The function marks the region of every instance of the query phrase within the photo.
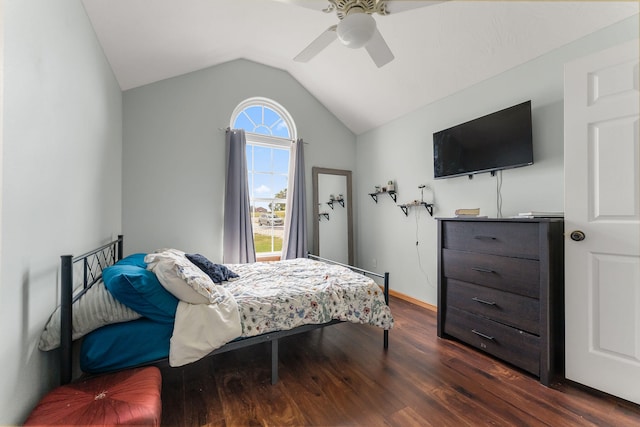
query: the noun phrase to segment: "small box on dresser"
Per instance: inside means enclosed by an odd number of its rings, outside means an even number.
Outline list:
[[[548,386],[554,378],[564,376],[564,224],[562,219],[540,219],[439,218],[438,226],[438,336],[442,338],[454,338],[512,364],[538,377],[541,383]]]

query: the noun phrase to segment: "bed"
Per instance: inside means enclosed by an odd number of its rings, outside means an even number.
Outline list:
[[[172,366],[181,366],[208,356],[266,342],[271,345],[271,383],[278,382],[278,344],[280,338],[344,322],[372,325],[382,328],[384,349],[388,349],[388,333],[394,324],[389,305],[389,273],[381,274],[334,262],[309,254],[308,258],[249,264],[215,264],[198,254],[187,254],[176,249],[165,249],[146,254],[132,254],[123,258],[123,235],[115,240],[80,256],[65,255],[61,257],[61,304],[52,315],[43,332],[40,343],[41,351],[61,347],[60,382],[65,385],[72,379],[72,342],[81,338],[80,363],[83,372],[94,373],[109,372],[166,361]]]

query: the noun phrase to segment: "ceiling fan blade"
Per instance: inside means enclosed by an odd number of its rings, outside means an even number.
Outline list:
[[[334,41],[337,37],[336,31],[337,25],[333,25],[328,28],[314,40],[294,58],[294,61],[301,62],[307,62],[314,57]]]
[[[367,51],[374,62],[377,66],[379,68],[383,66],[394,59],[394,56],[389,47],[382,36],[377,28],[370,41],[365,45]]]
[[[326,0],[275,0],[280,2],[294,5],[303,7],[314,10],[321,11],[325,10],[329,6],[329,2]]]
[[[435,5],[435,4],[442,3],[447,0],[434,1],[424,0],[387,0],[386,3],[387,9],[390,14],[394,14],[418,8]]]

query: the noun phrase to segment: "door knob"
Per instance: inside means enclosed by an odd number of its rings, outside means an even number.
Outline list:
[[[574,230],[576,231],[572,231],[570,235],[570,238],[575,241],[580,241],[584,240],[586,236],[585,236],[584,232],[583,232],[579,230]]]

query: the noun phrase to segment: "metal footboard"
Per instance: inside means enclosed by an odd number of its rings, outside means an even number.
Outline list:
[[[376,277],[384,279],[383,288],[383,292],[385,301],[388,306],[389,304],[389,272],[379,273],[370,271],[357,267],[335,261],[328,259],[309,253],[307,254],[308,258],[342,266],[350,269],[356,272],[372,277]],[[385,329],[383,332],[383,345],[386,350],[388,347],[388,339],[389,331]]]

